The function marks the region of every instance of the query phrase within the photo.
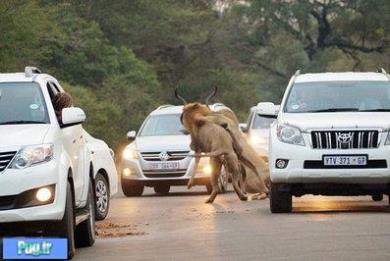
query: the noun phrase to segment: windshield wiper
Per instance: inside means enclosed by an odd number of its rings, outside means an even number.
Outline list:
[[[306,111],[309,113],[313,113],[330,112],[342,112],[355,111],[359,111],[359,109],[357,108],[329,108],[327,109],[316,110]]]
[[[358,110],[361,112],[390,112],[390,109],[369,109],[367,110]]]
[[[21,120],[17,121],[14,121],[0,122],[0,125],[4,125],[19,124],[46,124],[46,122],[40,121],[30,121]]]

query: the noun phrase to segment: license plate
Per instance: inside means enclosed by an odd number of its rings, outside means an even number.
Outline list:
[[[323,158],[323,162],[325,166],[363,166],[367,165],[367,157],[366,155],[362,155],[360,156],[324,156]]]
[[[179,169],[179,162],[160,162],[156,163],[150,163],[148,164],[148,168],[151,170],[172,170]]]

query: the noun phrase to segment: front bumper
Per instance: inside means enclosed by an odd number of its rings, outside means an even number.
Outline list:
[[[60,182],[59,165],[54,162],[56,161],[50,161],[52,162],[40,164],[26,169],[7,169],[0,174],[0,184],[2,184],[0,192],[0,223],[20,222],[31,221],[61,220],[64,214],[66,194],[66,182]],[[54,202],[46,205],[23,207],[14,202],[10,205],[9,201],[1,201],[10,197],[19,198],[17,197],[27,191],[47,186],[55,186]],[[11,206],[11,209],[6,205]]]
[[[126,160],[122,162],[121,171],[121,175],[122,179],[127,180],[147,186],[153,186],[159,184],[164,184],[176,186],[187,185],[188,182],[192,175],[195,163],[193,159],[184,159],[180,164],[182,171],[164,171],[152,174],[148,171],[143,170],[140,160]],[[203,174],[202,172],[196,172],[194,179],[194,185],[205,185],[210,183],[210,175]],[[126,175],[126,171],[130,171],[130,175]]]
[[[390,183],[390,171],[389,166],[390,150],[390,146],[381,146],[375,149],[341,149],[337,150],[313,149],[308,145],[304,146],[294,145],[280,142],[275,135],[272,138],[272,142],[270,148],[270,159],[269,163],[270,169],[270,175],[272,182],[277,183],[333,183],[356,184],[386,184]],[[368,158],[370,166],[362,168],[324,168],[321,163],[324,155],[368,155]],[[286,169],[278,169],[275,164],[277,159],[284,159],[289,161]]]

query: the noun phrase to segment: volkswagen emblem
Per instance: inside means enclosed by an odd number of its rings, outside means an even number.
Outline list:
[[[352,134],[350,133],[342,133],[340,134],[339,134],[338,138],[337,138],[339,142],[343,144],[347,144],[351,142],[352,138]]]
[[[161,161],[165,161],[169,160],[170,156],[166,151],[164,151],[160,153],[159,156],[159,157]]]

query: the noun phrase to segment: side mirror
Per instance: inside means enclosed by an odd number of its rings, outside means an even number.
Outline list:
[[[277,118],[278,113],[278,109],[276,105],[275,107],[275,104],[271,102],[262,102],[257,105],[257,114],[264,117],[273,118]]]
[[[129,131],[127,134],[127,137],[129,141],[133,141],[136,137],[136,133],[137,135],[136,131],[132,130],[133,131]]]
[[[67,127],[72,126],[83,123],[86,119],[86,117],[85,113],[81,108],[75,107],[70,107],[68,108],[64,108],[62,111],[62,126],[60,127]]]
[[[239,127],[242,132],[245,133],[248,131],[248,127],[246,123],[239,123]]]

